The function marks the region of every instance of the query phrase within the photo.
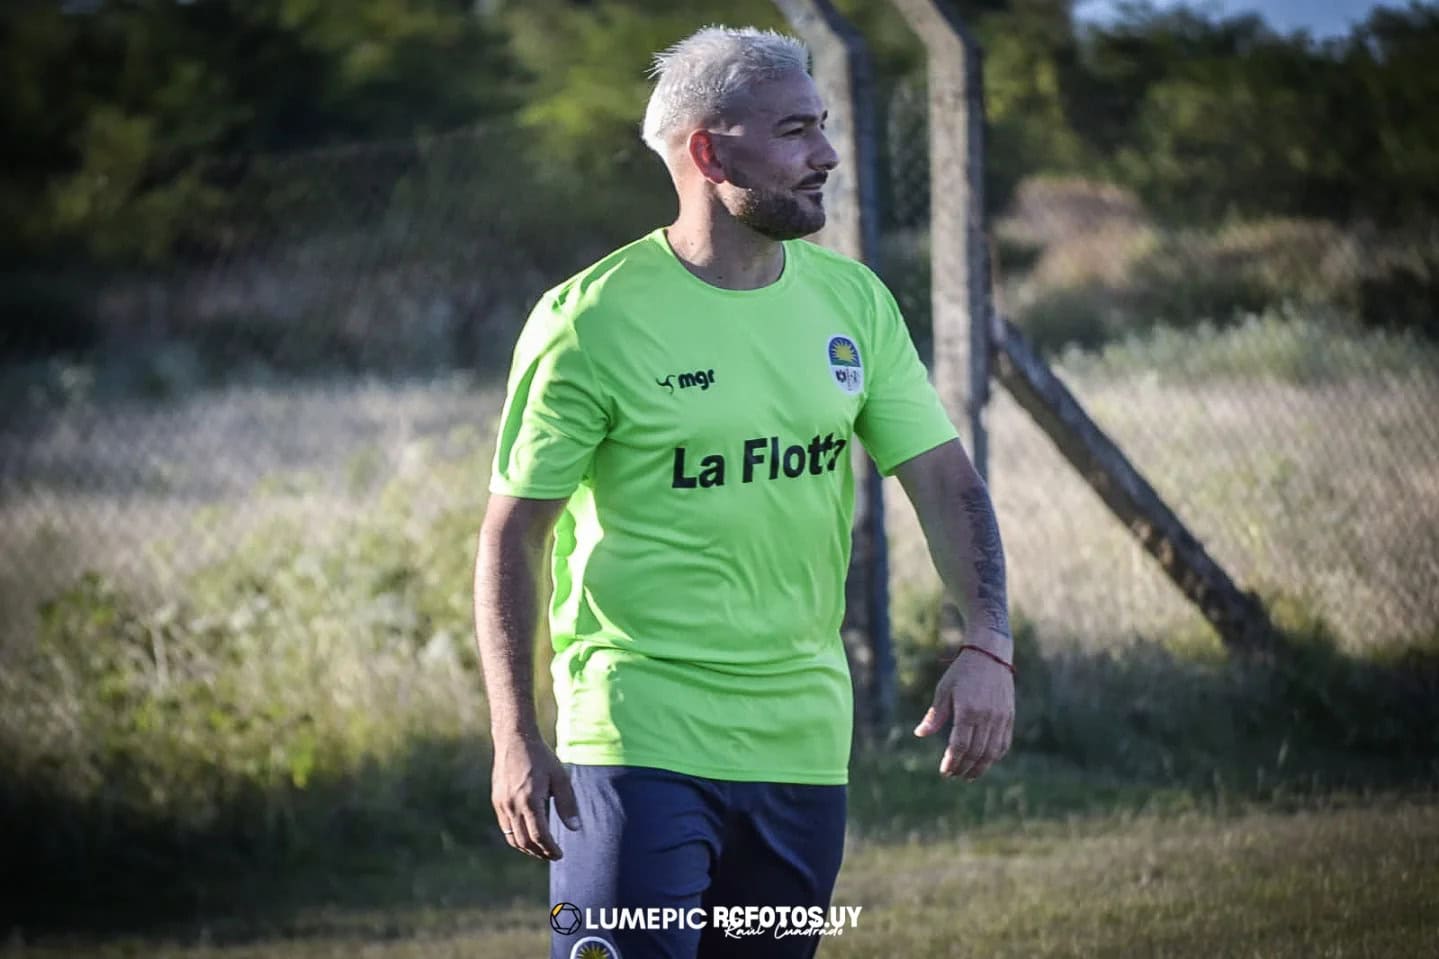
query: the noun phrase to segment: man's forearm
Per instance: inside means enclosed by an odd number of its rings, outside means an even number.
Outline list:
[[[539,618],[544,546],[517,530],[485,530],[480,533],[474,588],[477,638],[489,705],[492,736],[496,741],[514,735],[530,738],[540,736],[533,693],[533,650]]]
[[[1004,555],[996,514],[986,486],[976,476],[976,483],[962,490],[959,496],[968,542],[957,550],[958,555],[970,557],[971,562],[963,565],[969,574],[964,580],[963,594],[968,601],[965,621],[971,629],[982,628],[1010,640],[1004,647],[1005,652],[1012,652],[1012,636],[1008,613],[1007,584]]]
[[[920,520],[933,561],[947,595],[954,599],[965,619],[968,640],[1010,660],[1012,651],[1004,554],[996,514],[986,487],[956,440],[900,466],[898,473]]]

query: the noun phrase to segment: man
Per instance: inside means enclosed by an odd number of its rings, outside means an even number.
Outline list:
[[[946,671],[916,735],[954,725],[939,773],[972,781],[1009,749],[1013,717],[1012,655],[1000,538],[989,498],[929,383],[891,295],[865,267],[800,239],[824,225],[822,186],[838,158],[823,133],[825,113],[799,42],[773,33],[715,27],[700,31],[659,56],[643,136],[665,161],[679,195],[679,217],[546,293],[516,346],[476,568],[476,618],[494,735],[493,801],[501,830],[515,849],[551,862],[551,901],[589,910],[590,927],[557,922],[552,956],[692,957],[813,955],[816,935],[737,935],[696,920],[717,906],[827,907],[841,860],[852,711],[850,679],[839,634],[854,500],[849,445],[858,438],[884,473],[897,475],[916,508],[944,585],[966,613],[968,645]],[[555,592],[548,603],[558,717],[558,755],[542,739],[533,702],[531,671],[545,561],[551,558]],[[689,919],[660,929],[613,929],[617,909],[637,907],[680,909]]]

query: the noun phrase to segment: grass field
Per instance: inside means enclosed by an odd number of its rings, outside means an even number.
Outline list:
[[[863,908],[858,926],[826,941],[819,954],[834,959],[885,956],[937,959],[941,957],[1416,957],[1433,954],[1439,933],[1439,808],[1430,801],[1369,797],[1361,804],[1339,801],[1287,811],[1256,809],[1169,814],[1135,813],[995,825],[958,835],[851,841],[834,902]],[[157,959],[320,959],[324,957],[498,959],[545,954],[548,938],[542,865],[493,850],[413,863],[378,874],[280,879],[257,895],[253,888],[215,889],[208,916],[138,933],[31,936],[15,930],[0,954],[9,957],[153,957]]]
[[[499,396],[493,384],[458,377],[425,383],[344,382],[195,392],[162,404],[76,401],[0,431],[0,699],[0,823],[21,838],[40,919],[0,924],[4,956],[518,956],[543,950],[544,877],[489,836],[486,717],[471,646],[468,583]],[[1403,956],[1424,954],[1437,933],[1425,904],[1439,900],[1439,764],[1435,641],[1439,619],[1439,366],[1434,347],[1378,336],[1351,336],[1268,319],[1221,331],[1167,334],[1065,359],[1061,371],[1090,410],[1243,586],[1260,590],[1289,624],[1338,648],[1288,672],[1265,673],[1222,661],[1213,635],[1016,406],[1000,395],[990,415],[994,491],[1024,643],[1016,753],[976,788],[938,783],[930,750],[887,743],[857,766],[852,794],[852,847],[836,901],[866,907],[860,927],[822,951],[829,956]],[[928,693],[935,582],[912,516],[891,483],[890,536],[904,716],[912,721]]]

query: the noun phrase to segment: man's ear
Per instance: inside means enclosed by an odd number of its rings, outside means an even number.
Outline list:
[[[728,178],[722,161],[719,155],[719,150],[715,135],[705,130],[696,130],[691,133],[686,141],[686,149],[689,157],[696,168],[705,179],[716,184],[727,182]]]

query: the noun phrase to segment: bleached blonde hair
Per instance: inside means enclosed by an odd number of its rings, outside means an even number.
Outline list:
[[[797,70],[807,72],[810,50],[799,40],[777,32],[750,27],[736,28],[710,25],[655,55],[650,75],[656,82],[648,103],[642,129],[643,142],[662,157],[667,159],[671,137],[678,131],[724,118],[736,100],[760,82],[775,79]]]

